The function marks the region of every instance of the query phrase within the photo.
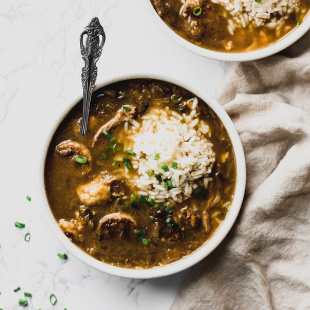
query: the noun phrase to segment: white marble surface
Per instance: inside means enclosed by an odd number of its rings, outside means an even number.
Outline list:
[[[34,295],[30,300],[28,309],[65,309],[71,310],[88,309],[168,309],[189,272],[184,272],[170,277],[152,280],[135,280],[120,278],[101,273],[80,262],[69,253],[68,261],[61,261],[55,254],[66,252],[48,228],[40,209],[38,181],[39,169],[39,161],[42,154],[42,145],[54,120],[81,92],[80,71],[83,64],[79,50],[79,35],[92,17],[97,16],[105,28],[107,39],[103,54],[98,62],[99,77],[142,70],[155,73],[168,72],[184,80],[196,81],[197,85],[215,95],[220,83],[226,74],[220,62],[202,58],[192,54],[169,40],[157,27],[144,10],[142,0],[95,0],[89,1],[75,0],[56,0],[52,1],[36,0],[0,0],[0,191],[1,195],[0,236],[0,309],[19,309],[17,302],[26,290]],[[51,292],[57,296],[58,302],[54,308],[48,300]],[[14,227],[14,221],[26,222],[26,228],[20,229]],[[24,242],[24,235],[29,231],[32,237],[30,243]],[[26,200],[26,195],[33,197],[31,203]],[[18,293],[12,291],[18,286],[22,287]]]

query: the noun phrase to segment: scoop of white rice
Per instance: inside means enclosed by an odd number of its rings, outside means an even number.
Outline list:
[[[168,109],[164,110],[154,109],[143,117],[142,123],[133,127],[133,150],[136,154],[137,159],[132,162],[137,169],[138,176],[135,182],[139,189],[139,194],[143,196],[147,196],[155,200],[155,202],[180,202],[189,198],[195,188],[202,184],[207,187],[211,171],[215,160],[215,156],[212,143],[208,140],[206,136],[211,134],[207,125],[196,116],[195,108],[190,115],[179,114]],[[172,189],[165,187],[165,183],[169,180],[171,180],[173,187]],[[159,183],[156,177],[159,174],[164,182]],[[164,164],[168,166],[169,171],[166,171],[160,166]]]

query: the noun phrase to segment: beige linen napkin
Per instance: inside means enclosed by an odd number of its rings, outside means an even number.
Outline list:
[[[247,183],[245,199],[239,216],[232,230],[221,245],[210,255],[193,269],[192,273],[176,298],[171,310],[204,309],[210,310],[231,309],[245,310],[286,309],[301,310],[310,309],[310,31],[302,39],[283,52],[263,60],[232,64],[227,80],[218,99],[232,119],[240,135],[246,156],[247,168]]]

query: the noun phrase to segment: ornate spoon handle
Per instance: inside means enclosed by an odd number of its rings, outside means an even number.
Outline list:
[[[80,37],[80,44],[81,54],[85,64],[82,70],[81,79],[82,77],[83,95],[83,109],[82,120],[80,130],[80,135],[84,135],[87,131],[88,125],[89,112],[91,99],[92,91],[94,87],[97,76],[97,68],[96,64],[102,52],[102,49],[105,42],[106,37],[103,28],[100,23],[98,18],[94,17],[82,33]],[[86,35],[86,41],[84,46],[84,38]]]

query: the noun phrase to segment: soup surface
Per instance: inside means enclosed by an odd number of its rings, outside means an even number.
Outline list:
[[[78,103],[63,120],[53,137],[47,155],[45,167],[45,180],[46,192],[52,212],[61,229],[73,243],[95,258],[112,265],[129,268],[148,268],[165,265],[177,260],[199,248],[213,234],[224,219],[233,200],[236,180],[236,168],[235,157],[231,142],[226,130],[220,120],[205,103],[187,90],[172,84],[156,80],[141,79],[120,82],[105,87],[94,92],[91,105],[88,132],[83,136],[79,136],[82,108],[82,102]]]
[[[167,25],[179,35],[185,39],[198,46],[211,50],[221,52],[249,52],[266,47],[276,42],[295,28],[302,23],[309,10],[310,0],[242,0],[238,1],[232,0],[146,0],[151,2],[159,15]]]

